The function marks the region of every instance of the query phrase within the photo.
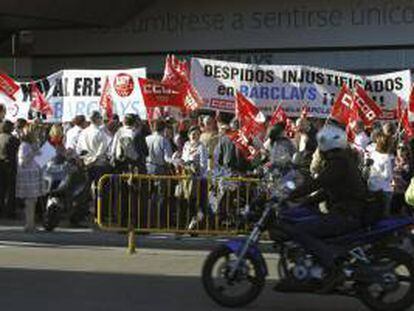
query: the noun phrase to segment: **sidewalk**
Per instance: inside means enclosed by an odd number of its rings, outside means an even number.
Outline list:
[[[97,228],[70,228],[60,227],[49,233],[39,226],[38,227],[39,231],[33,234],[24,233],[21,221],[10,221],[0,220],[0,245],[6,243],[25,243],[29,246],[36,245],[48,245],[63,246],[67,247],[71,246],[98,247],[118,247],[127,248],[127,233],[106,232]],[[227,237],[192,237],[188,235],[177,236],[173,234],[149,234],[147,235],[137,235],[136,238],[137,251],[141,248],[146,249],[196,250],[210,250],[219,244],[231,239]],[[271,252],[271,242],[267,241],[263,241],[261,245],[264,251]]]

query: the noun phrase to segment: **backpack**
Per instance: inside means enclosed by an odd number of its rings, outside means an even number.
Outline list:
[[[135,161],[139,159],[139,155],[136,149],[135,142],[134,138],[132,137],[124,136],[119,139],[119,142],[117,147],[115,159],[120,162],[133,161]]]

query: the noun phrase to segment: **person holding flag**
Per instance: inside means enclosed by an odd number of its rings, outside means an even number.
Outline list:
[[[40,121],[40,119],[45,119],[53,115],[53,110],[51,106],[37,86],[36,83],[32,82],[30,86],[31,96],[31,102],[29,112],[29,119],[36,119]]]
[[[354,148],[363,153],[366,149],[370,142],[369,138],[365,132],[365,126],[362,120],[357,120],[351,123],[351,128],[355,136],[354,137],[353,142],[352,144]]]

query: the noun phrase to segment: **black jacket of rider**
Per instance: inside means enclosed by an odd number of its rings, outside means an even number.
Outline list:
[[[351,149],[335,149],[322,154],[324,162],[323,168],[320,172],[318,176],[312,179],[307,179],[304,184],[297,189],[290,195],[289,199],[293,200],[308,195],[318,190],[322,190],[328,203],[329,213],[338,214],[345,216],[351,216],[360,219],[363,215],[363,211],[367,194],[367,189],[358,166],[358,161]]]

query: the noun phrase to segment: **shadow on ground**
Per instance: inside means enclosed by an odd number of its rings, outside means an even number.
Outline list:
[[[65,311],[116,311],[195,310],[227,310],[217,306],[205,295],[198,277],[176,277],[157,275],[134,275],[79,272],[68,272],[45,270],[6,269],[0,268],[0,304],[2,310],[13,311],[29,310],[34,311],[54,310]],[[244,310],[273,310],[286,311],[337,310],[365,310],[356,300],[340,297],[323,297],[304,295],[285,295],[272,292],[269,285],[256,302],[255,302]]]

